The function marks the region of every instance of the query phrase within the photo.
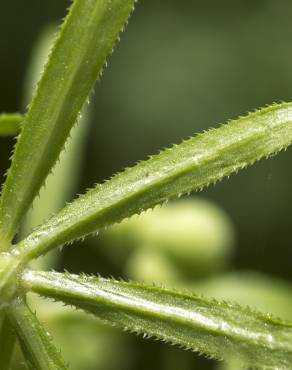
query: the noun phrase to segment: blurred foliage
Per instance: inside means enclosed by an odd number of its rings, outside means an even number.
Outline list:
[[[292,32],[291,16],[292,4],[290,0],[224,0],[220,2],[188,0],[163,2],[149,0],[141,1],[121,44],[109,61],[109,66],[91,98],[93,113],[90,132],[85,147],[85,158],[78,185],[80,193],[93,184],[167,146],[202,130],[266,104],[283,100],[292,100],[292,88],[290,36]],[[258,271],[252,273],[236,271],[221,273],[219,268],[216,275],[204,280],[188,274],[187,288],[203,294],[237,301],[291,319],[291,268],[290,223],[292,212],[290,193],[292,173],[288,170],[292,155],[291,149],[275,158],[261,162],[227,181],[205,191],[204,196],[211,206],[230,217],[235,230],[236,240],[232,261],[229,253],[224,269]],[[78,315],[67,316],[61,309],[48,323],[57,341],[77,369],[92,370],[102,368],[117,370],[148,369],[188,370],[214,368],[212,362],[164,345],[117,333]],[[54,0],[47,4],[34,0],[28,3],[12,0],[0,4],[1,91],[0,112],[21,110],[26,69],[29,63],[31,50],[47,23],[60,22],[70,1]],[[149,248],[153,241],[148,230],[143,241],[141,234],[133,250],[119,262],[117,249],[104,233],[101,238],[89,238],[77,248],[64,250],[58,268],[75,272],[100,273],[104,276],[137,276],[138,263],[143,267],[138,272],[158,283],[173,285],[185,283],[184,271],[158,248]],[[9,157],[14,141],[8,138],[0,138],[0,175],[4,175],[9,163]],[[85,338],[92,343],[91,353],[83,353],[87,360],[70,351],[77,347],[81,354]],[[115,358],[105,351],[114,347],[121,349]],[[237,370],[232,358],[228,367]],[[96,363],[92,362],[92,353],[96,353]],[[48,311],[44,308],[42,315],[46,317]],[[266,277],[267,273],[278,278]]]
[[[161,208],[157,207],[153,211],[149,210],[140,216],[135,216],[109,229],[105,234],[108,245],[107,250],[111,250],[111,259],[115,261],[122,253],[126,259],[126,274],[135,280],[150,282],[162,282],[166,283],[191,279],[207,276],[218,272],[228,265],[233,251],[234,233],[231,222],[222,210],[211,203],[199,198],[193,200],[175,201]],[[130,253],[124,254],[128,249],[136,249]],[[117,263],[122,264],[121,258]]]

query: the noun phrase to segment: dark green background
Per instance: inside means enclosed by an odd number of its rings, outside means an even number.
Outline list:
[[[94,117],[88,137],[84,167],[79,192],[144,157],[174,143],[178,143],[184,138],[270,103],[292,100],[292,24],[291,20],[292,2],[288,0],[271,0],[171,1],[148,0],[140,2],[126,32],[109,61],[109,66],[90,99],[94,109]],[[237,249],[233,265],[239,269],[253,269],[292,280],[291,262],[292,258],[291,238],[292,210],[291,190],[292,178],[291,166],[292,149],[267,161],[263,161],[233,177],[205,191],[204,195],[218,202],[233,219],[237,235]],[[70,1],[58,0],[43,1],[37,0],[2,0],[0,6],[0,111],[12,112],[20,109],[24,75],[32,47],[44,25],[53,21],[60,21],[64,16]],[[63,259],[62,266],[72,271],[101,272],[105,275],[118,274],[109,261],[92,247],[92,239],[80,248],[66,249]],[[159,367],[161,356],[160,345],[133,338],[137,349],[137,368],[142,369]],[[9,164],[8,156],[14,142],[12,139],[0,139],[0,173],[2,178]],[[146,354],[148,361],[142,360],[142,353]]]

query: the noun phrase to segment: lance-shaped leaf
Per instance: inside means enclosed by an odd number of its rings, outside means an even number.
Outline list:
[[[143,162],[117,175],[103,184],[98,185],[92,190],[69,205],[58,214],[40,227],[19,245],[24,255],[22,260],[34,258],[52,248],[110,225],[179,195],[198,189],[215,182],[253,163],[261,158],[266,157],[290,145],[292,141],[292,103],[286,103],[269,107],[230,123],[196,136]]]
[[[46,178],[46,186],[41,188],[38,197],[33,201],[33,206],[27,213],[21,228],[20,237],[27,235],[33,229],[44,221],[49,216],[60,211],[63,207],[72,197],[76,189],[81,167],[82,159],[83,161],[82,148],[85,143],[86,133],[89,127],[90,110],[87,104],[82,112],[82,117],[79,121],[79,124],[73,128],[57,163],[54,168],[52,173]],[[43,30],[40,35],[33,50],[26,78],[24,100],[28,101],[37,83],[38,77],[44,66],[46,58],[51,46],[55,29],[54,25],[49,25]],[[46,269],[54,264],[56,255],[52,253],[34,262],[34,268],[41,269]]]
[[[56,161],[67,137],[79,114],[95,82],[103,67],[106,58],[112,49],[133,8],[134,0],[86,0],[75,0],[56,41],[47,63],[23,125],[23,129],[15,150],[11,167],[3,189],[0,205],[0,239],[7,242],[13,238],[21,219],[39,190],[49,172]]]
[[[8,114],[2,113],[4,114],[0,114],[0,136],[12,136],[16,135],[20,132],[21,124],[24,119],[23,115],[17,113],[13,114]]]
[[[37,319],[35,315],[21,298],[16,298],[11,304],[9,310],[8,309],[9,318],[18,336],[27,364],[31,370],[45,370],[67,369],[67,367],[59,352],[55,348],[49,335]]]
[[[292,325],[234,305],[206,300],[193,295],[161,289],[156,287],[148,287],[132,282],[124,282],[104,279],[100,278],[48,272],[36,272],[26,271],[22,279],[25,288],[46,296],[59,300],[94,314],[102,320],[110,324],[133,332],[155,337],[207,355],[219,359],[227,358],[234,353],[248,366],[255,368],[288,368],[292,362]]]

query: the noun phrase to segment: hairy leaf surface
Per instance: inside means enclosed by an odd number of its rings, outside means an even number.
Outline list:
[[[112,325],[137,333],[155,337],[207,355],[219,359],[229,358],[230,354],[236,354],[246,365],[255,368],[289,368],[292,362],[292,324],[284,323],[250,310],[226,303],[222,303],[179,292],[175,292],[155,287],[144,286],[138,283],[109,280],[100,278],[50,272],[38,272],[26,271],[23,276],[23,283],[26,288],[38,293],[64,302],[92,313],[102,320]]]
[[[20,244],[25,259],[31,259],[55,247],[103,228],[168,200],[191,191],[200,189],[252,164],[263,157],[269,156],[289,146],[292,141],[292,103],[286,103],[269,107],[230,123],[196,136],[141,163],[115,176],[111,180],[99,185],[67,206],[57,215],[47,221]]]
[[[21,298],[16,298],[11,304],[8,313],[9,313],[9,317],[14,327],[20,342],[27,364],[31,370],[66,370],[67,368],[64,361],[59,353],[54,346],[48,333],[44,329],[37,319],[35,315]]]
[[[12,164],[2,192],[0,203],[0,240],[9,241],[13,238],[21,219],[39,190],[52,167],[55,163],[62,149],[72,127],[77,120],[79,114],[97,78],[101,72],[107,56],[112,51],[114,44],[118,37],[133,8],[134,0],[75,0],[57,38],[23,125],[23,129],[15,149]]]

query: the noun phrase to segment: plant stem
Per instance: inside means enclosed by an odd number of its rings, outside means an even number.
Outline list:
[[[16,335],[6,314],[4,314],[4,317],[0,331],[0,369],[3,370],[8,370],[10,369],[10,365],[12,358],[16,339]]]

